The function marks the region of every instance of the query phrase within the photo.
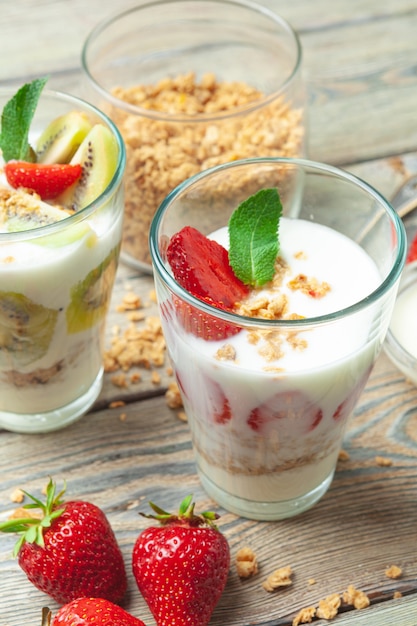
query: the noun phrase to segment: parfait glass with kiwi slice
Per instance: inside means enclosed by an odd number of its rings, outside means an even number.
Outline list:
[[[122,181],[125,167],[124,144],[116,127],[104,114],[89,104],[71,95],[48,91],[45,79],[41,78],[22,86],[19,90],[0,89],[1,128],[0,146],[0,428],[23,433],[39,433],[63,428],[83,416],[93,404],[101,390],[103,374],[102,350],[104,326],[119,258],[124,204]]]

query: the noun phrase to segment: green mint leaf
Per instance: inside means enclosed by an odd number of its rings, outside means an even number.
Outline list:
[[[32,162],[36,159],[34,153],[28,141],[29,130],[39,99],[40,95],[47,81],[47,78],[40,78],[33,81],[22,86],[12,98],[5,104],[1,117],[0,146],[2,152],[4,161],[7,162],[14,159]]]
[[[261,190],[243,202],[233,213],[229,221],[229,262],[235,274],[243,283],[255,287],[259,287],[272,279],[274,275],[276,258],[279,251],[278,232],[280,219],[282,212],[282,206],[277,188]]]

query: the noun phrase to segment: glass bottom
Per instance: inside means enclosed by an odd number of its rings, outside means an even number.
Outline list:
[[[204,474],[198,469],[198,474],[203,487],[209,496],[213,498],[216,502],[226,510],[241,517],[259,521],[275,521],[284,519],[295,516],[309,509],[318,502],[328,489],[333,479],[334,474],[334,470],[314,489],[306,494],[293,499],[276,502],[257,502],[238,497],[220,488],[214,483]]]
[[[0,427],[13,432],[27,434],[45,433],[61,429],[68,426],[83,416],[94,403],[101,391],[103,382],[103,370],[102,368],[91,386],[86,393],[72,402],[66,405],[53,410],[42,413],[25,414],[0,411]]]

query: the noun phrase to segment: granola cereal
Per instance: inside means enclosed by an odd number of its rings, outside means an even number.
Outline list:
[[[25,497],[24,493],[20,488],[16,488],[12,493],[10,496],[10,500],[15,503],[21,503],[24,501],[24,497]]]
[[[139,84],[128,88],[114,87],[113,94],[116,98],[143,111],[143,115],[123,111],[119,108],[111,107],[106,111],[118,126],[124,139],[127,153],[125,218],[123,250],[142,265],[150,265],[148,242],[148,231],[154,212],[168,192],[189,177],[212,166],[254,156],[301,156],[303,143],[303,111],[281,98],[264,102],[264,94],[244,82],[218,81],[213,73],[206,73],[199,82],[193,72],[171,78],[167,77],[154,84]],[[232,110],[239,110],[239,115],[227,115]]]
[[[350,458],[350,456],[348,452],[342,449],[339,452],[338,456],[338,460],[341,462],[345,462],[349,460]]]
[[[319,618],[329,620],[333,619],[336,617],[339,608],[341,604],[341,599],[338,593],[334,593],[319,601],[319,604],[315,615]]]
[[[284,566],[274,571],[262,584],[263,587],[266,591],[271,592],[280,587],[288,586],[292,584],[291,576],[292,572],[291,566]]]
[[[385,570],[385,575],[389,578],[393,579],[397,579],[401,577],[402,573],[402,569],[398,566],[394,565],[392,565]]]
[[[356,589],[353,585],[349,585],[347,589],[343,594],[343,600],[346,604],[353,605],[357,609],[362,609],[367,607],[370,605],[370,601],[367,595],[362,591]]]
[[[236,567],[237,573],[240,578],[248,578],[258,573],[258,565],[256,556],[252,549],[248,547],[244,547],[239,550],[236,555]]]
[[[389,467],[393,465],[393,464],[392,460],[386,457],[379,456],[375,456],[375,461],[378,466],[385,467]]]
[[[183,405],[182,400],[178,386],[178,384],[173,380],[168,386],[165,396],[166,402],[168,407],[172,409],[180,409]]]
[[[301,609],[295,617],[292,622],[292,626],[298,626],[301,624],[306,624],[312,622],[316,614],[316,608],[312,606]]]

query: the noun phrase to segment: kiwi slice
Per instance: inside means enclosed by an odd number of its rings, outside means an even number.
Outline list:
[[[45,307],[34,302],[23,294],[9,291],[0,291],[0,363],[13,368],[29,365],[46,354],[54,332],[58,314],[58,310]]]
[[[5,188],[0,190],[0,232],[17,232],[29,230],[51,224],[66,218],[71,215],[70,211],[48,204],[40,200],[37,196],[29,194],[22,190],[10,190]]]
[[[102,320],[106,315],[111,297],[112,289],[116,272],[120,247],[118,244],[109,254],[99,266],[90,271],[84,279],[71,288],[71,301],[66,311],[67,329],[69,333],[75,333],[84,331],[90,328]]]
[[[58,163],[67,163],[69,162],[92,127],[87,115],[79,111],[72,111],[54,119],[43,132],[39,138],[36,145],[37,162],[49,164]]]
[[[71,160],[71,164],[82,164],[82,174],[79,180],[61,194],[57,200],[62,205],[72,210],[77,211],[91,204],[100,194],[104,192],[110,183],[116,171],[118,156],[118,147],[114,136],[106,126],[99,124],[94,125]]]

